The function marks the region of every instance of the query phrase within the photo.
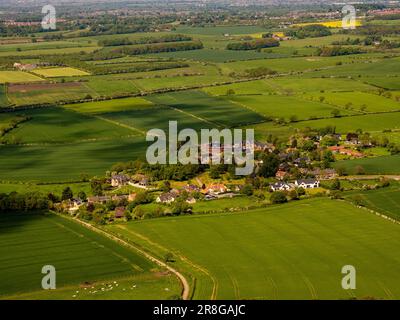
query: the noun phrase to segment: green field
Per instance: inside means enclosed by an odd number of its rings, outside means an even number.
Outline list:
[[[33,82],[37,81],[41,81],[44,80],[32,74],[26,72],[18,71],[0,71],[0,84],[9,83]]]
[[[395,219],[400,219],[400,191],[399,187],[395,186],[395,187],[384,188],[376,190],[365,191],[349,196],[349,198],[355,197],[361,197],[364,205],[369,208],[373,210],[386,215]]]
[[[205,88],[200,91],[202,91],[212,95],[219,96],[224,96],[228,94],[228,90],[234,90],[229,92],[234,95],[246,95],[267,94],[273,92],[274,90],[267,82],[266,80],[257,80],[253,81],[242,82],[225,85],[210,87]]]
[[[181,263],[197,277],[194,299],[345,299],[370,296],[378,298],[391,299],[400,297],[400,290],[397,266],[400,261],[397,245],[400,239],[399,226],[351,205],[347,203],[324,199],[314,199],[236,214],[223,214],[147,220],[108,227],[112,230],[130,238],[160,255],[170,250],[179,258]],[[353,265],[357,271],[357,289],[346,291],[341,288],[341,270],[344,265]]]
[[[89,140],[100,140],[106,138],[115,138],[125,136],[137,135],[137,132],[94,117],[67,110],[62,108],[43,108],[30,111],[24,111],[24,115],[31,117],[32,119],[22,124],[4,137],[8,140],[18,140],[19,142],[28,143],[40,142],[44,143],[84,141]]]
[[[151,102],[142,98],[136,97],[132,97],[134,98],[129,98],[103,101],[74,104],[63,106],[68,109],[76,111],[80,113],[89,114],[97,114],[111,112],[127,111],[131,110],[146,109],[152,106]]]
[[[260,122],[265,120],[262,116],[251,110],[240,106],[220,98],[211,96],[201,91],[187,91],[183,92],[179,92],[164,94],[149,96],[148,99],[154,103],[168,106],[180,110],[185,113],[191,114],[198,118],[221,126],[230,127],[234,126]]]
[[[69,67],[61,67],[59,68],[50,68],[36,69],[33,71],[34,73],[47,78],[58,77],[65,77],[82,76],[86,76],[90,74],[84,71]]]
[[[104,175],[104,172],[117,162],[124,162],[139,159],[145,159],[145,156],[147,144],[144,137],[132,137],[113,139],[109,140],[107,139],[95,141],[55,144],[48,145],[39,143],[34,145],[25,146],[17,145],[0,145],[0,176],[2,180],[11,181],[58,182],[82,180],[81,174],[86,174],[90,176],[99,175]]]
[[[3,213],[0,219],[0,258],[1,282],[0,297],[21,293],[41,291],[41,281],[43,276],[40,271],[44,265],[53,265],[56,269],[56,276],[57,286],[63,293],[63,287],[72,286],[77,290],[84,290],[79,285],[85,282],[93,283],[95,281],[119,281],[132,276],[149,274],[155,266],[137,253],[120,245],[69,220],[50,214],[33,214]],[[50,299],[53,295],[52,291],[38,293]],[[130,290],[125,293],[120,291],[120,298],[129,297]],[[70,291],[68,295],[61,295],[65,299],[73,299]],[[159,298],[156,293],[161,294],[155,289],[153,298]],[[138,291],[140,291],[140,282],[138,282]],[[58,289],[53,294],[58,295]]]
[[[342,108],[348,108],[348,110],[358,111],[365,110],[362,112],[375,112],[396,111],[400,110],[400,103],[395,101],[376,94],[367,93],[363,92],[337,92],[333,93],[328,93],[308,94],[304,95],[305,98],[311,99],[314,101],[319,101],[320,97],[324,97],[325,98],[324,102],[329,104],[338,106]]]
[[[339,161],[334,163],[334,167],[341,167],[345,169],[347,173],[351,175],[355,173],[357,167],[361,166],[364,170],[366,174],[394,174],[392,175],[400,174],[400,155],[395,155],[393,156],[384,156],[372,158],[354,159],[355,160]]]
[[[299,97],[292,96],[270,95],[240,95],[226,98],[242,106],[243,106],[255,111],[263,115],[275,118],[284,117],[287,121],[290,117],[295,116],[297,120],[306,120],[312,118],[325,118],[332,117],[331,112],[336,108],[333,106],[315,101],[311,101],[303,100]],[[342,111],[342,114],[349,113],[348,111]]]

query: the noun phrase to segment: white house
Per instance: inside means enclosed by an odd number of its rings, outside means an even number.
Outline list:
[[[284,182],[277,182],[271,185],[270,186],[273,191],[288,191],[295,188],[294,187],[293,184],[291,184]]]
[[[299,187],[306,189],[311,188],[318,188],[320,185],[320,181],[315,179],[299,179],[301,180],[296,180],[295,183],[296,186]]]

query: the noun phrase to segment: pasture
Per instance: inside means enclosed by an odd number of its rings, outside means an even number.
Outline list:
[[[43,275],[40,271],[44,265],[53,265],[56,269],[57,275],[56,279],[58,288],[62,290],[66,286],[72,286],[79,290],[78,286],[86,282],[92,283],[96,281],[117,280],[131,276],[149,273],[155,266],[140,255],[98,234],[88,230],[74,222],[51,214],[33,214],[3,213],[0,218],[0,226],[1,230],[0,237],[0,268],[1,272],[0,279],[1,284],[0,295],[3,298],[10,295],[28,292],[41,291],[41,282]],[[47,295],[43,293],[47,298],[52,296],[51,291],[47,291]],[[72,295],[62,297],[71,300]]]
[[[139,159],[145,159],[147,144],[143,137],[126,137],[128,138],[106,139],[101,139],[85,142],[74,142],[58,144],[44,144],[40,143],[32,145],[23,146],[19,145],[0,145],[0,175],[2,180],[11,181],[38,182],[59,182],[80,181],[83,174],[90,176],[101,175],[113,165],[117,162],[124,162]]]
[[[73,110],[80,113],[89,114],[96,114],[112,112],[128,111],[131,110],[146,109],[152,106],[152,103],[149,101],[139,97],[131,97],[133,98],[128,98],[113,100],[100,101],[66,105],[64,107],[69,110]]]
[[[393,187],[385,188],[375,190],[365,191],[359,192],[356,194],[349,195],[348,198],[351,198],[355,196],[361,198],[361,200],[366,207],[383,214],[398,220],[400,219],[400,190],[398,186]]]
[[[17,84],[9,85],[8,90],[8,96],[11,103],[18,106],[23,105],[63,102],[68,101],[77,100],[85,98],[88,93],[88,91],[86,87],[80,83],[76,82],[71,82],[67,83],[39,83]]]
[[[86,72],[75,68],[67,67],[59,67],[57,68],[40,68],[33,70],[33,74],[34,73],[47,78],[66,77],[82,76],[86,76],[90,74]]]
[[[242,95],[238,96],[230,96],[226,98],[241,106],[246,107],[267,117],[278,118],[282,117],[288,120],[292,117],[296,120],[306,120],[312,118],[325,118],[332,117],[331,112],[336,108],[327,104],[314,101],[303,100],[299,97],[293,96],[269,95]],[[343,112],[348,114],[348,112]]]
[[[6,88],[5,86],[0,84],[0,108],[3,107],[7,106],[9,102],[8,101],[6,93]]]
[[[122,127],[94,117],[55,107],[57,108],[46,108],[24,111],[24,115],[31,117],[29,121],[25,122],[4,137],[8,140],[17,140],[23,143],[54,143],[97,140],[115,138],[125,136],[137,135],[137,132]]]
[[[357,112],[361,111],[364,112],[375,112],[400,111],[400,103],[388,98],[383,97],[376,94],[361,92],[338,92],[330,93],[323,92],[325,93],[311,94],[305,94],[304,98],[313,100],[314,101],[318,101],[322,98],[324,98],[324,102],[326,103]]]
[[[335,162],[333,166],[336,168],[340,167],[345,169],[346,172],[351,175],[356,173],[357,169],[361,167],[366,174],[379,174],[396,175],[400,174],[400,155],[390,155],[388,156],[383,156],[371,158],[356,159],[352,160],[342,161]]]
[[[400,240],[399,226],[344,202],[325,199],[313,199],[233,214],[220,214],[146,220],[106,227],[139,243],[160,256],[171,250],[178,259],[178,263],[196,276],[196,289],[194,299],[349,299],[353,297],[361,298],[366,296],[387,299],[400,298],[400,287],[397,272],[400,261],[397,245]],[[344,265],[354,265],[357,271],[357,290],[343,290],[341,286],[342,275],[341,270]]]
[[[0,71],[0,84],[9,83],[15,83],[30,82],[43,81],[43,79],[32,74],[26,72],[18,71]]]

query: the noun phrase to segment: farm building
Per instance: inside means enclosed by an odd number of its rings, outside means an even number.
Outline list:
[[[128,184],[128,183],[130,180],[130,178],[128,176],[124,175],[113,175],[111,178],[111,185],[114,187],[122,186]]]
[[[161,203],[166,203],[168,204],[174,202],[176,200],[177,196],[176,194],[169,192],[165,193],[164,193],[157,197],[156,202]]]
[[[283,182],[277,182],[275,183],[270,185],[272,191],[288,191],[292,189],[294,189],[294,185],[289,183]]]
[[[212,184],[206,189],[206,193],[211,194],[217,195],[218,194],[224,193],[228,191],[228,188],[223,184]]]
[[[115,210],[115,218],[123,218],[125,214],[126,209],[124,208],[126,207],[117,207]]]

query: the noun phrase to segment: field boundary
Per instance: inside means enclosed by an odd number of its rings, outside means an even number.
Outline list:
[[[166,263],[156,258],[150,254],[128,242],[104,230],[76,218],[71,218],[60,214],[56,214],[63,218],[76,222],[80,224],[86,228],[91,230],[104,236],[116,242],[129,248],[133,249],[141,254],[151,261],[175,274],[182,285],[182,300],[188,300],[190,295],[190,287],[188,282],[186,278],[178,271],[170,266]]]

